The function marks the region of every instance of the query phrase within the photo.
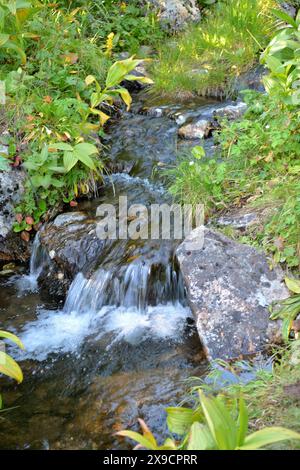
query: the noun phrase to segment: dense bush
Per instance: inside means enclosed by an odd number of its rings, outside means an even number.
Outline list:
[[[268,93],[266,95],[256,92],[248,92],[243,95],[248,105],[248,110],[242,119],[232,123],[223,122],[221,132],[216,137],[220,147],[222,162],[213,159],[207,160],[195,149],[191,156],[183,158],[178,166],[170,170],[173,180],[170,189],[173,194],[183,201],[204,202],[208,213],[212,214],[233,205],[240,207],[246,205],[269,208],[269,214],[263,228],[259,226],[250,231],[247,240],[264,247],[269,252],[273,253],[275,262],[285,263],[291,268],[299,268],[300,260],[300,246],[299,242],[300,224],[300,191],[299,174],[300,132],[298,90],[299,58],[292,39],[295,34],[295,28],[291,27],[278,33],[267,48],[262,59],[271,72],[263,79]]]

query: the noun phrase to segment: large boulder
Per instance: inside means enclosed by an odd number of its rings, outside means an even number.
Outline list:
[[[187,22],[194,21],[192,22],[199,21],[201,17],[200,10],[197,4],[197,0],[148,0],[148,3],[152,4],[159,12],[159,17],[162,23],[162,25],[170,28],[174,30],[179,30],[183,28]]]
[[[203,249],[191,250],[191,242],[195,242],[200,238],[202,227],[193,230],[190,235],[177,249],[177,257],[186,286],[188,302],[194,314],[199,335],[204,347],[208,359],[234,359],[264,351],[268,344],[278,341],[280,334],[280,324],[269,320],[269,307],[271,303],[290,296],[283,282],[283,274],[281,270],[271,270],[264,254],[251,247],[237,243],[220,233],[205,228]]]

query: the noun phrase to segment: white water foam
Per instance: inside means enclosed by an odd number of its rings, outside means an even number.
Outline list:
[[[19,292],[19,296],[31,292],[38,292],[38,279],[41,274],[43,269],[48,262],[49,258],[47,254],[40,243],[40,238],[38,233],[35,237],[33,244],[31,257],[30,262],[30,271],[28,275],[25,275],[18,279],[17,284]]]
[[[50,354],[75,354],[80,352],[80,348],[88,338],[96,342],[108,336],[106,349],[108,349],[115,343],[123,340],[131,344],[137,344],[148,338],[155,340],[172,340],[178,342],[182,340],[187,318],[191,317],[190,310],[178,303],[174,304],[170,303],[165,305],[150,306],[143,312],[134,307],[127,308],[123,307],[105,306],[98,311],[80,312],[51,311],[41,310],[38,314],[37,320],[27,324],[20,336],[25,346],[25,353],[19,354],[18,359],[34,359],[38,361],[45,361]]]

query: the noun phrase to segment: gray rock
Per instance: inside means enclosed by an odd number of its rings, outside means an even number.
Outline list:
[[[23,184],[25,176],[23,172],[17,169],[11,169],[13,170],[0,172],[0,261],[13,261],[18,260],[25,261],[29,256],[28,246],[21,240],[19,235],[12,232],[12,230],[15,219],[14,207],[19,202],[24,190]]]
[[[283,273],[279,270],[270,270],[265,256],[254,248],[237,243],[221,234],[208,229],[204,231],[204,247],[197,251],[191,251],[190,242],[194,242],[198,239],[201,228],[193,230],[190,236],[177,248],[177,257],[186,286],[188,302],[194,314],[199,335],[209,359],[231,359],[254,354],[263,351],[268,344],[278,341],[280,334],[280,324],[269,320],[268,306],[274,301],[287,298],[289,294],[283,282]]]
[[[247,108],[247,104],[243,102],[240,102],[234,105],[228,105],[222,108],[220,108],[214,111],[214,117],[216,118],[225,117],[231,120],[237,119],[241,117],[246,112]]]
[[[199,21],[201,17],[200,10],[197,4],[197,0],[148,0],[148,3],[152,4],[159,12],[159,17],[162,23],[162,25],[170,28],[173,30],[179,30],[183,28],[188,22],[193,21],[191,22]],[[141,2],[145,4],[145,1]]]
[[[216,220],[216,224],[220,226],[229,226],[235,229],[245,229],[249,227],[249,226],[259,222],[259,217],[257,213],[253,212],[247,212],[249,213],[239,214],[239,213],[232,215],[225,216],[221,217]]]
[[[47,224],[40,233],[41,244],[45,248],[53,262],[52,266],[58,272],[63,272],[67,278],[72,279],[78,272],[83,271],[88,267],[91,268],[94,266],[93,262],[97,262],[98,257],[103,247],[103,241],[98,239],[96,235],[96,220],[88,217],[88,215],[82,212],[72,212],[59,215],[52,222]]]
[[[193,123],[185,125],[178,130],[178,134],[181,138],[194,140],[195,139],[200,139],[204,138],[208,136],[211,130],[211,125],[210,121],[202,119]]]
[[[283,10],[292,17],[295,18],[297,13],[297,11],[296,7],[289,2],[287,1],[283,1],[282,3],[281,1],[280,8]]]

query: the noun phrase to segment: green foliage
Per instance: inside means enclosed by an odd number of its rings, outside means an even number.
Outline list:
[[[28,240],[29,234],[49,209],[62,203],[69,203],[81,195],[85,195],[95,188],[96,181],[101,179],[104,167],[99,155],[100,150],[99,139],[102,135],[104,125],[114,111],[114,103],[123,101],[129,110],[131,102],[131,95],[120,83],[125,80],[138,80],[150,83],[145,77],[138,77],[131,75],[132,70],[142,61],[131,58],[112,64],[111,60],[93,40],[84,36],[82,24],[84,8],[64,11],[54,6],[47,6],[39,11],[28,23],[32,34],[30,48],[27,52],[27,62],[25,66],[16,70],[13,63],[5,63],[0,72],[5,80],[7,97],[5,120],[10,123],[10,130],[15,136],[15,150],[11,157],[19,163],[20,159],[29,176],[25,184],[26,190],[22,201],[16,209],[17,221],[14,228],[16,232],[22,232],[23,240]],[[3,168],[6,161],[0,160]]]
[[[19,366],[10,355],[3,351],[0,351],[0,374],[3,374],[15,380],[20,384],[23,380],[23,375],[21,370]],[[23,345],[19,338],[12,334],[5,331],[0,331],[0,338],[8,339],[10,341],[14,343],[22,349],[24,349]]]
[[[36,36],[26,29],[26,24],[30,18],[36,13],[41,5],[37,0],[0,0],[0,55],[2,49],[6,52],[17,54],[21,60],[22,64],[26,64],[25,44],[25,40],[29,38],[35,38]]]
[[[297,318],[300,313],[300,282],[294,279],[286,278],[285,282],[290,291],[294,294],[296,294],[287,299],[280,302],[281,308],[274,311],[271,315],[271,320],[283,319],[283,324],[282,328],[283,330],[283,336],[286,341],[289,339],[290,333],[293,328],[293,321]]]
[[[300,10],[295,20],[286,13],[280,10],[274,10],[274,13],[288,26],[278,33],[270,43],[262,55],[262,61],[268,68],[270,72],[263,80],[267,92],[271,95],[279,99],[287,105],[300,106],[300,14]]]
[[[205,153],[203,147],[197,146],[191,152],[191,156],[182,155],[177,165],[167,171],[167,176],[170,181],[169,190],[174,197],[184,203],[188,203],[194,206],[198,203],[202,203],[206,206],[206,211],[219,206],[223,206],[222,202],[223,194],[223,186],[226,176],[226,163],[219,163],[214,159],[205,158]]]
[[[177,37],[172,38],[159,50],[159,60],[154,64],[153,73],[155,85],[154,89],[157,93],[179,97],[185,97],[193,93],[204,95],[227,95],[231,93],[236,77],[251,68],[257,59],[257,55],[267,44],[271,36],[274,20],[271,13],[271,9],[276,3],[272,0],[224,0],[216,3],[207,13],[207,17],[197,25],[189,27],[187,31]]]
[[[140,53],[141,45],[147,45],[154,46],[164,38],[165,34],[160,27],[157,16],[157,12],[153,9],[153,5],[145,6],[141,6],[140,0],[133,0],[120,2],[116,2],[112,0],[97,0],[93,1],[84,2],[84,13],[82,17],[82,26],[86,35],[93,37],[97,44],[101,45],[105,44],[108,36],[112,34],[113,40],[112,50],[115,52],[126,51],[132,54]],[[107,50],[105,45],[102,47]]]
[[[172,449],[203,450],[256,450],[281,441],[290,440],[300,440],[300,435],[294,431],[279,427],[268,427],[260,430],[248,435],[248,410],[242,397],[232,403],[226,401],[221,394],[216,397],[206,396],[202,390],[199,390],[199,397],[200,405],[198,409],[199,418],[191,421],[191,413],[187,413],[187,409],[175,408],[167,410],[168,418],[168,423],[172,423],[170,432],[183,437],[179,447],[173,439],[168,439],[162,447],[159,447],[153,435],[144,422],[140,421],[143,431],[143,435],[129,431],[121,431],[116,434],[123,437],[128,437],[139,443],[139,447],[153,450]],[[195,412],[191,411],[195,419]]]
[[[299,238],[300,228],[300,205],[299,160],[300,144],[299,133],[300,129],[298,109],[289,109],[275,97],[254,92],[247,92],[244,97],[249,107],[247,112],[241,120],[231,123],[223,122],[221,131],[217,137],[222,152],[217,159],[194,159],[193,155],[181,157],[178,166],[169,170],[172,180],[170,191],[180,201],[194,204],[205,203],[207,215],[212,215],[216,212],[234,205],[239,207],[246,204],[258,210],[267,208],[268,212],[263,229],[253,227],[249,234],[247,241],[263,247],[274,256],[274,263],[282,263],[295,270],[300,264]]]

